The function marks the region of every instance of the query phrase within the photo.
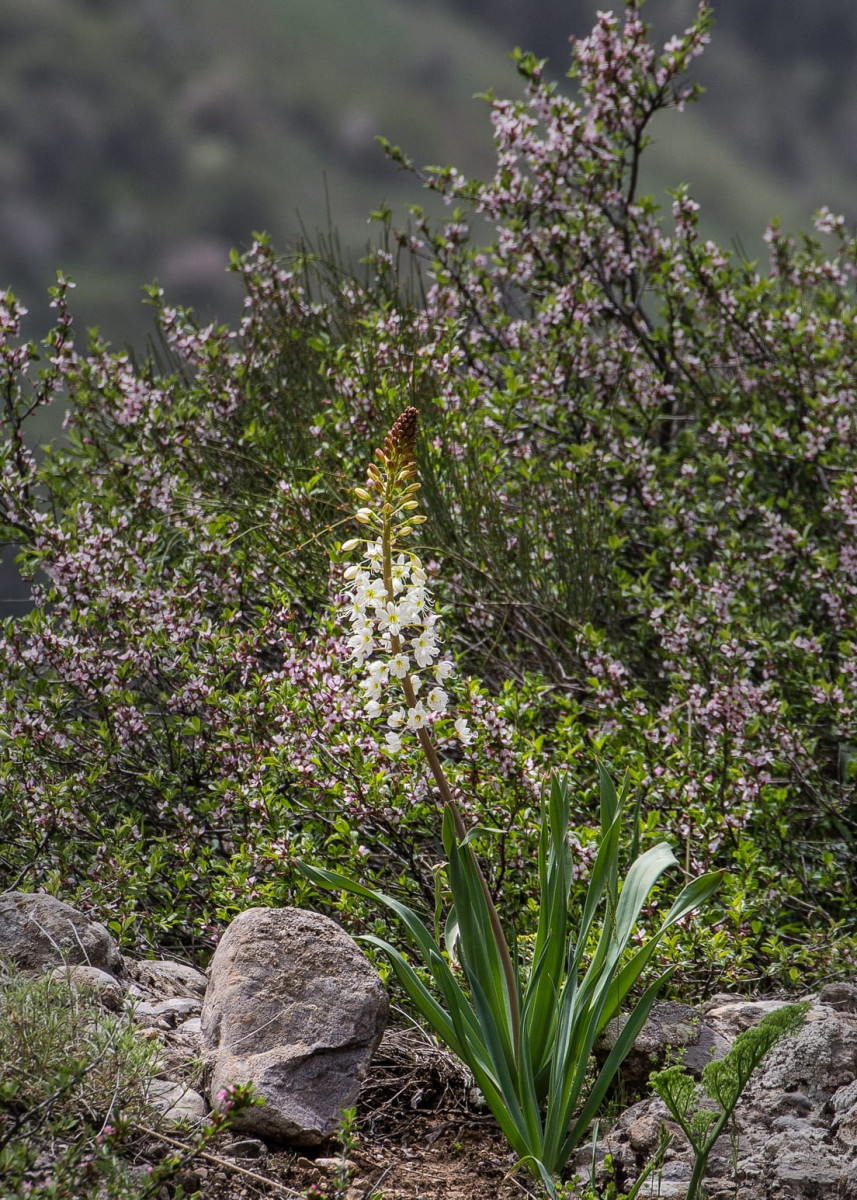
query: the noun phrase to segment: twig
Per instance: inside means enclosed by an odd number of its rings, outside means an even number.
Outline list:
[[[392,1164],[384,1169],[378,1179],[368,1185],[359,1200],[370,1200],[370,1198],[378,1189],[385,1178],[393,1169]]]

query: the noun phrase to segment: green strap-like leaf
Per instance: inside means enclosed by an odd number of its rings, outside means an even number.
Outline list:
[[[629,1017],[596,1080],[559,1151],[558,1161],[564,1163],[582,1138],[601,1104],[612,1081],[648,1017],[657,995],[672,972],[670,971],[652,983],[647,989]],[[550,1160],[546,1154],[546,1161],[550,1167]],[[568,1113],[569,1121],[572,1115]]]

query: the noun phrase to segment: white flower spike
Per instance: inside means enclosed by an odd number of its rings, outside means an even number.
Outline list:
[[[367,672],[361,685],[366,716],[385,719],[389,730],[385,739],[388,752],[397,753],[402,749],[402,730],[420,733],[446,716],[450,697],[442,685],[455,674],[451,660],[439,659],[438,620],[427,586],[427,575],[416,552],[402,549],[401,539],[424,519],[418,513],[415,446],[417,411],[408,407],[396,421],[368,472],[366,486],[354,490],[362,505],[355,514],[358,521],[377,530],[367,538],[349,539],[341,548],[347,552],[362,548],[361,561],[349,565],[343,573],[352,586],[346,597],[351,633],[348,642],[353,663]],[[463,718],[455,722],[456,737],[466,746],[475,738]],[[425,685],[424,700],[416,699]],[[408,707],[401,706],[401,691]]]

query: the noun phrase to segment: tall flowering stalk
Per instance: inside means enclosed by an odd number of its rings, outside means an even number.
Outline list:
[[[366,485],[354,490],[363,505],[355,514],[358,521],[372,530],[373,537],[352,539],[342,546],[345,553],[364,547],[362,562],[349,566],[344,574],[353,587],[347,598],[352,632],[349,641],[352,662],[367,669],[362,687],[366,698],[366,712],[373,717],[387,716],[387,746],[393,753],[401,749],[402,730],[415,732],[455,832],[476,873],[487,910],[503,978],[517,1055],[519,1011],[516,977],[505,935],[485,878],[467,838],[468,831],[445,774],[430,729],[446,715],[449,697],[442,685],[455,672],[452,662],[440,657],[436,616],[427,588],[427,576],[418,555],[401,545],[426,518],[419,513],[416,444],[419,411],[410,405],[398,416],[368,469]],[[473,738],[464,718],[454,721],[455,736],[466,746]],[[399,685],[406,707],[389,703],[395,685]],[[424,700],[419,697],[428,678],[429,689]]]
[[[654,935],[634,940],[639,914],[663,872],[677,862],[665,842],[635,857],[621,886],[619,880],[620,833],[627,792],[617,793],[607,773],[600,769],[601,836],[577,930],[569,932],[569,907],[574,877],[569,844],[570,806],[567,781],[555,775],[542,798],[538,866],[541,901],[531,968],[514,967],[497,913],[430,733],[446,717],[447,697],[441,685],[453,669],[441,659],[434,615],[419,557],[401,547],[419,523],[415,453],[418,411],[408,407],[394,424],[359,490],[358,521],[371,529],[371,537],[346,543],[346,551],[364,545],[361,562],[348,568],[352,660],[366,673],[363,688],[369,714],[388,719],[388,746],[399,749],[403,731],[416,733],[444,801],[443,836],[452,909],[445,928],[446,956],[417,914],[398,900],[337,873],[301,864],[304,875],[323,887],[341,889],[385,905],[397,915],[420,952],[442,1004],[396,947],[378,938],[366,937],[388,955],[401,986],[438,1036],[468,1064],[502,1130],[521,1159],[557,1200],[556,1178],[584,1135],[626,1054],[643,1025],[666,975],[649,982],[592,1083],[590,1062],[596,1040],[638,982],[663,935],[712,894],[721,880],[718,872],[687,883]],[[460,963],[467,989],[451,970],[450,957]],[[397,684],[406,704],[389,697]],[[456,722],[457,735],[466,741],[470,732]],[[425,703],[420,698],[428,673],[430,686]]]

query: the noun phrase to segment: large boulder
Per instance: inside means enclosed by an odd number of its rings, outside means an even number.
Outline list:
[[[297,909],[254,908],[238,915],[229,926],[212,959],[202,1017],[203,1043],[209,1077],[209,1095],[214,1103],[219,1091],[231,1084],[251,1082],[266,1103],[237,1116],[235,1125],[247,1132],[304,1146],[319,1144],[337,1131],[342,1109],[352,1106],[384,1030],[388,1008],[387,996],[379,976],[352,940],[330,918]]]
[[[114,976],[122,973],[122,958],[115,942],[103,925],[90,920],[70,906],[48,894],[9,892],[0,895],[0,957],[10,960],[23,971],[39,971],[62,964],[74,965],[82,964],[105,971]]]

